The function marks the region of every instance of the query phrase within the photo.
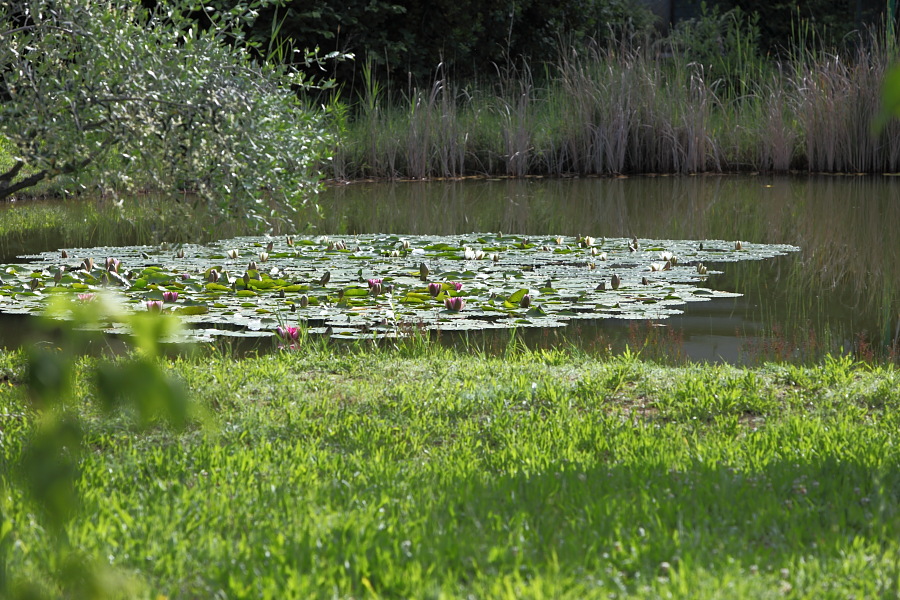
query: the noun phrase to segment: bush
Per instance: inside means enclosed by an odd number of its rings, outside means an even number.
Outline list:
[[[269,221],[290,217],[290,209],[316,191],[328,141],[319,112],[306,108],[295,93],[308,88],[310,83],[286,66],[271,66],[254,59],[238,33],[252,13],[242,10],[210,14],[204,28],[185,16],[191,3],[173,2],[149,11],[136,2],[24,0],[0,4],[0,96],[0,135],[11,143],[16,161],[0,178],[0,199],[41,181],[73,176],[75,190],[96,182],[104,190],[128,191],[145,187],[175,193],[191,191],[215,214],[238,213]]]

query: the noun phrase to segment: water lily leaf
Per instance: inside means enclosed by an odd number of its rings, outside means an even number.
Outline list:
[[[182,306],[175,309],[175,314],[184,315],[186,316],[195,315],[207,314],[209,312],[209,308],[204,305],[196,305],[194,306]]]
[[[349,297],[353,297],[368,296],[370,291],[366,288],[345,288],[344,291],[344,295]]]
[[[526,316],[533,317],[543,317],[548,315],[541,306],[534,306],[526,312]]]
[[[519,290],[510,295],[507,299],[507,303],[514,305],[518,305],[524,297],[524,296],[528,294],[528,289],[519,289]]]

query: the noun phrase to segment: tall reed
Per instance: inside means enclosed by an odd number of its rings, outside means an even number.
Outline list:
[[[726,75],[667,51],[646,38],[628,38],[609,45],[567,49],[536,76],[527,64],[498,68],[495,81],[462,86],[440,68],[431,87],[399,94],[367,76],[367,92],[350,111],[351,116],[343,126],[331,174],[338,179],[459,177],[469,175],[609,175],[646,172],[685,173],[728,171],[894,172],[900,169],[900,124],[892,123],[883,131],[874,131],[870,124],[879,107],[881,81],[895,54],[889,32],[873,30],[860,34],[855,51],[840,54],[800,40],[784,60],[768,61],[743,51]]]

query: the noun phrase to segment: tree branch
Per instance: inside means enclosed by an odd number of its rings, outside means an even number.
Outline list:
[[[0,189],[6,188],[11,181],[15,178],[24,166],[24,162],[20,160],[17,160],[15,165],[9,170],[1,175],[0,176]]]
[[[11,196],[21,190],[35,185],[47,177],[49,171],[45,170],[42,170],[12,185],[0,187],[0,200],[3,200]]]

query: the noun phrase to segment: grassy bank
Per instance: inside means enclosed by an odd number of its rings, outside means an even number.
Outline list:
[[[242,359],[215,352],[170,360],[167,369],[186,384],[194,401],[213,414],[210,425],[178,433],[161,426],[138,433],[122,415],[102,416],[86,384],[98,362],[90,358],[77,362],[78,397],[72,408],[84,418],[88,451],[81,456],[80,509],[64,530],[69,545],[95,565],[106,578],[127,590],[122,596],[186,598],[377,597],[603,598],[618,597],[873,597],[897,595],[900,561],[900,462],[897,457],[900,387],[896,370],[832,358],[812,367],[770,364],[757,369],[706,366],[664,367],[627,355],[605,361],[581,352],[509,350],[498,354],[410,345],[399,348],[342,350],[308,343],[298,351]],[[26,581],[55,598],[61,568],[51,532],[12,477],[24,444],[33,433],[34,414],[27,404],[21,354],[0,354],[3,545],[10,591],[21,592]]]
[[[537,76],[527,67],[500,69],[474,85],[461,85],[441,73],[428,89],[394,88],[371,81],[365,96],[335,112],[334,126],[338,139],[330,172],[336,179],[457,177],[476,174],[523,176],[606,175],[629,173],[686,173],[721,171],[897,172],[900,167],[900,124],[892,123],[878,133],[871,128],[872,118],[878,113],[883,76],[896,57],[892,33],[863,33],[852,51],[837,52],[819,48],[811,30],[800,31],[783,58],[764,57],[740,37],[742,30],[737,24],[731,45],[712,53],[712,64],[671,49],[678,41],[635,38],[610,47],[568,48]]]

